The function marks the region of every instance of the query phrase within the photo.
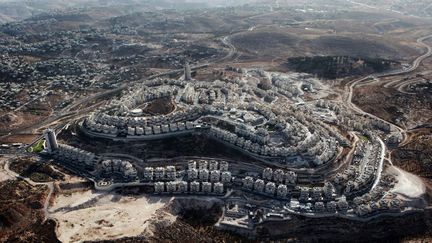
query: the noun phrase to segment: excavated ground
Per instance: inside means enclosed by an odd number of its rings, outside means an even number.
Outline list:
[[[56,237],[55,232],[55,221],[49,220],[44,222],[43,204],[46,196],[47,196],[47,188],[43,186],[32,187],[25,182],[16,180],[8,180],[0,183],[0,191],[2,192],[0,195],[0,242],[59,242]]]

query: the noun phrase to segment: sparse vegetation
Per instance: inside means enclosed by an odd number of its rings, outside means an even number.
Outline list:
[[[298,72],[310,73],[322,78],[330,79],[334,79],[349,76],[366,74],[371,73],[383,72],[392,68],[396,67],[398,63],[393,61],[374,58],[361,58],[342,56],[317,56],[313,57],[300,57],[288,58],[287,66]]]
[[[0,152],[16,159],[2,163],[26,179],[22,180],[0,170],[0,205],[0,242],[58,242],[58,236],[62,241],[145,242],[251,242],[233,233],[217,230],[214,225],[222,215],[221,205],[203,208],[186,201],[184,211],[167,213],[173,201],[181,198],[180,193],[147,197],[155,191],[153,183],[118,189],[122,193],[93,191],[93,180],[84,182],[80,178],[67,174],[66,166],[61,172],[43,158],[44,140],[40,140],[24,152],[22,148],[49,126],[69,124],[58,136],[59,142],[96,155],[87,161],[78,156],[58,160],[66,163],[83,162],[71,168],[82,166],[98,180],[106,154],[127,154],[142,160],[129,163],[107,163],[104,173],[108,175],[123,166],[136,165],[139,179],[145,166],[164,166],[173,162],[178,169],[178,179],[188,172],[179,168],[187,164],[178,158],[223,158],[233,161],[233,183],[224,185],[227,196],[214,197],[225,203],[229,200],[249,201],[244,216],[251,220],[254,213],[263,218],[258,206],[268,209],[268,218],[281,216],[271,214],[291,205],[287,200],[280,205],[270,197],[234,189],[247,174],[261,179],[262,161],[233,149],[249,147],[266,156],[274,154],[290,155],[290,159],[265,163],[271,167],[289,167],[292,159],[299,174],[299,183],[286,188],[294,198],[303,191],[308,194],[340,174],[343,182],[328,194],[337,198],[300,201],[300,209],[315,213],[320,203],[325,203],[323,210],[329,210],[328,202],[340,201],[349,181],[358,189],[363,186],[358,183],[366,173],[375,173],[382,164],[368,164],[355,171],[344,160],[351,151],[361,161],[384,152],[393,165],[422,177],[420,181],[432,181],[432,88],[431,57],[421,60],[419,68],[402,75],[381,78],[371,74],[397,69],[409,70],[426,48],[425,42],[432,46],[431,38],[421,43],[418,38],[430,32],[432,10],[430,0],[276,1],[264,0],[138,0],[116,1],[84,0],[46,0],[42,1],[0,0],[0,138]],[[427,213],[411,214],[407,218],[391,217],[365,223],[331,217],[323,219],[289,215],[289,220],[255,224],[262,241],[272,240],[272,233],[290,237],[286,241],[343,241],[347,239],[364,240],[399,241],[406,236],[417,233],[420,238],[412,241],[431,242],[431,211],[423,210]],[[143,117],[120,117],[116,105],[130,103],[130,98],[110,103],[111,96],[122,97],[125,91],[139,91],[134,87],[145,87],[148,77],[160,76],[167,79],[161,86],[175,84],[178,95],[132,106],[122,113],[143,110]],[[183,120],[205,127],[209,124],[227,132],[214,141],[202,131],[183,136],[139,141],[143,133],[154,133],[160,126],[173,132]],[[376,213],[375,206],[388,206],[387,200],[406,197],[392,188],[396,182],[385,171],[391,164],[385,161],[382,179],[390,183],[381,191],[390,192],[375,198],[361,197],[367,213]],[[85,131],[77,126],[90,113],[99,119],[94,133],[116,136],[111,130],[116,123],[119,141],[83,136]],[[205,117],[200,122],[175,100],[182,96],[184,84],[188,87],[200,84],[187,95],[195,107],[205,103]],[[409,138],[400,145],[378,151],[377,138],[390,138],[394,133]],[[358,144],[370,144],[352,151],[347,136],[353,132],[360,134]],[[186,82],[181,77],[185,60],[191,64],[194,79]],[[304,169],[299,162],[302,155],[307,163],[326,161],[337,162]],[[213,105],[226,116],[223,120],[214,119]],[[44,220],[44,202],[48,202],[49,215],[57,220]],[[108,116],[94,111],[113,104]],[[354,87],[349,86],[363,75],[371,75]],[[345,216],[357,211],[351,198],[347,197],[351,209]],[[51,201],[45,201],[49,187],[54,184]],[[133,142],[119,142],[130,132]],[[200,198],[205,196],[188,193],[184,197]],[[270,75],[257,76],[254,68]],[[427,188],[430,197],[423,201],[432,200],[431,188]],[[372,126],[374,115],[380,120]],[[325,99],[325,105],[313,106]],[[241,226],[251,225],[239,220]],[[339,152],[327,158],[331,151]],[[288,119],[279,121],[286,114]],[[273,106],[272,112],[264,112]],[[300,155],[293,152],[297,147]]]
[[[21,157],[14,159],[9,168],[22,176],[28,177],[34,181],[39,182],[46,182],[56,180],[64,180],[64,175],[52,169],[48,164],[39,162],[33,157]]]
[[[41,153],[39,152],[43,151],[44,147],[44,140],[42,139],[39,141],[29,148],[28,147],[28,152],[35,153]]]
[[[0,183],[0,191],[2,192],[0,196],[0,242],[58,242],[55,233],[55,222],[51,220],[43,222],[44,216],[42,210],[47,190],[45,186],[32,187],[26,182],[19,180],[10,180]]]

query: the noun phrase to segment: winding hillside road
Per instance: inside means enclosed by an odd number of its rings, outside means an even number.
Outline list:
[[[380,73],[373,75],[369,75],[365,77],[352,81],[347,84],[348,94],[346,98],[346,104],[349,108],[362,115],[368,116],[374,119],[379,120],[387,124],[396,129],[403,134],[403,140],[401,144],[404,144],[408,138],[406,134],[406,129],[399,126],[374,115],[364,111],[352,102],[353,95],[355,87],[360,83],[372,79],[381,78],[385,77],[394,76],[405,74],[415,71],[419,67],[423,60],[424,60],[432,55],[432,47],[423,42],[432,37],[432,35],[428,35],[417,39],[417,43],[418,43],[425,47],[427,51],[423,54],[415,59],[412,64],[410,68],[399,70],[394,71],[387,73]]]

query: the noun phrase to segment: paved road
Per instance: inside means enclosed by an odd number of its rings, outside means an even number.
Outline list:
[[[432,38],[432,34],[418,39],[417,42],[421,44],[426,47],[427,51],[422,55],[416,58],[410,68],[393,72],[375,75],[368,76],[352,81],[348,87],[349,93],[346,101],[349,108],[359,113],[381,121],[386,123],[400,131],[404,138],[401,144],[407,143],[408,138],[406,129],[404,129],[395,124],[382,119],[372,114],[366,112],[362,110],[352,102],[352,99],[355,86],[360,83],[368,80],[383,77],[393,76],[400,75],[412,72],[416,70],[424,60],[432,55],[432,47],[423,42],[427,39]],[[371,189],[374,189],[378,185],[381,178],[385,156],[385,144],[379,137],[378,139],[382,147],[380,163],[377,172],[377,176]]]
[[[377,175],[375,179],[374,183],[371,189],[372,191],[379,183],[382,175],[383,167],[383,163],[384,163],[386,147],[383,141],[379,138],[378,139],[378,140],[381,146],[381,157],[380,162],[378,168]]]
[[[226,56],[216,61],[220,63],[231,59],[234,58],[235,54],[237,53],[237,49],[236,48],[231,42],[231,38],[228,36],[225,37],[221,39],[223,44],[229,47],[229,52]]]
[[[100,92],[93,95],[76,101],[71,104],[62,110],[60,113],[50,117],[46,120],[38,124],[25,129],[21,130],[21,132],[26,132],[50,125],[60,120],[68,118],[68,122],[69,121],[76,119],[83,114],[88,114],[92,109],[92,107],[88,107],[83,109],[73,110],[81,106],[89,103],[95,100],[111,96],[117,94],[126,89],[136,82],[131,83],[125,83],[114,89]],[[194,70],[207,67],[216,63],[220,63],[232,59],[235,55],[237,51],[236,47],[230,42],[230,38],[231,37],[227,36],[222,39],[223,44],[227,45],[230,49],[226,56],[223,57],[214,61],[196,65],[191,67],[192,70]],[[145,79],[153,79],[159,77],[170,75],[178,74],[184,71],[183,69],[177,69],[168,71],[158,74],[150,76]],[[38,136],[35,140],[31,142],[29,146],[31,146],[40,140],[43,136]],[[65,122],[57,126],[60,127],[64,126],[67,122]]]
[[[416,58],[410,68],[393,72],[386,74],[379,75],[378,77],[386,77],[399,75],[408,73],[416,70],[425,59],[431,56],[432,56],[432,47],[423,42],[431,37],[432,39],[432,35],[427,35],[429,36],[422,37],[418,39],[417,38],[417,43],[423,46],[427,51],[422,55]]]
[[[367,76],[350,82],[348,88],[348,95],[346,101],[347,106],[356,112],[360,114],[368,116],[374,119],[379,120],[395,128],[403,134],[404,138],[402,143],[405,143],[407,138],[406,133],[406,129],[403,128],[395,124],[378,117],[372,114],[365,112],[352,102],[353,93],[354,93],[355,86],[362,82],[372,79],[393,76],[405,74],[415,71],[419,67],[423,60],[424,60],[432,55],[432,47],[423,42],[427,39],[432,38],[432,34],[424,37],[417,39],[417,43],[421,44],[427,48],[426,52],[420,56],[416,58],[410,68],[401,70],[394,71],[389,73],[385,73],[372,75]]]

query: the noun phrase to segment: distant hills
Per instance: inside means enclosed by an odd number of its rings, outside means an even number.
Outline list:
[[[349,2],[354,2],[367,5],[399,12],[405,14],[409,15],[413,15],[421,17],[432,17],[432,0],[354,0]]]
[[[142,10],[149,10],[153,8],[159,9],[168,8],[176,8],[180,9],[212,7],[238,5],[254,2],[260,2],[257,0],[238,0],[234,1],[230,0],[161,0],[123,0],[119,1],[115,0],[46,0],[0,0],[0,24],[8,22],[22,20],[45,12],[54,11],[64,11],[72,8],[95,7],[103,7],[130,6],[131,10],[137,11]]]
[[[260,3],[266,5],[272,5],[277,4],[275,0],[66,0],[0,0],[0,24],[9,22],[22,20],[43,13],[53,11],[65,11],[72,8],[111,8],[115,9],[118,7],[123,10],[129,10],[125,13],[141,11],[148,11],[152,9],[191,9],[198,8],[219,7],[241,5],[251,3]],[[432,17],[432,2],[428,0],[336,0],[339,2],[367,5],[378,8],[400,12],[404,14],[414,15],[424,17]],[[299,2],[298,0],[279,0],[277,3],[283,6],[291,6]],[[334,0],[309,0],[310,3],[329,4],[335,4]]]

